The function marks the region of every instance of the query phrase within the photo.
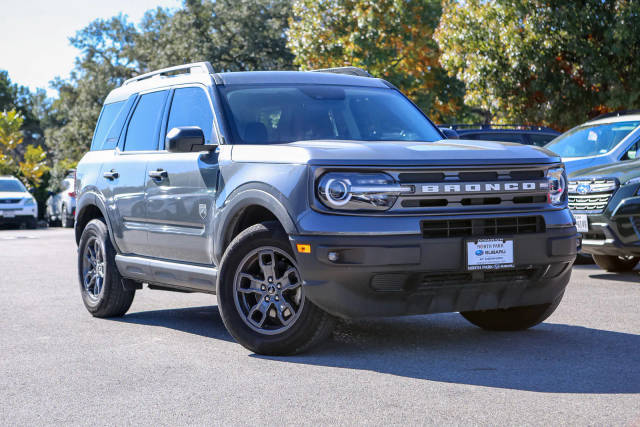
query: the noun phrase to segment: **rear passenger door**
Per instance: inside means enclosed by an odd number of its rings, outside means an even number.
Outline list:
[[[144,192],[146,177],[146,170],[149,154],[157,152],[161,124],[168,90],[160,90],[152,92],[140,94],[135,101],[135,105],[127,120],[119,140],[117,149],[112,151],[112,159],[103,164],[102,173],[103,192],[107,203],[115,239],[121,252],[126,254],[149,255],[147,228],[145,221],[145,203]]]
[[[167,132],[176,127],[189,126],[198,126],[203,130],[206,144],[217,144],[217,135],[215,131],[213,110],[210,95],[206,87],[197,85],[175,88],[171,94],[161,133],[160,150],[149,159],[146,180],[146,217],[149,232],[148,237],[150,249],[154,257],[168,260],[204,264],[211,264],[213,258],[212,221],[215,197],[217,191],[218,155],[215,151],[194,153],[169,153],[164,148],[164,140]]]

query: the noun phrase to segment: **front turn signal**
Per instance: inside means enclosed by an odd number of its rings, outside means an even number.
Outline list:
[[[308,244],[296,244],[297,251],[300,253],[311,253],[311,246]]]

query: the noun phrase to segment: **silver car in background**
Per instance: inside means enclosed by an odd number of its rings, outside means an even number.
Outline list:
[[[566,167],[567,175],[582,169],[613,163],[618,161],[633,160],[639,158],[638,150],[640,142],[640,111],[619,112],[606,114],[573,128],[559,136],[544,147],[561,156]]]
[[[46,202],[46,207],[45,218],[49,226],[61,226],[65,228],[69,228],[73,227],[76,207],[76,198],[74,186],[75,184],[75,171],[71,171],[61,183],[59,192],[55,193],[52,192]]]

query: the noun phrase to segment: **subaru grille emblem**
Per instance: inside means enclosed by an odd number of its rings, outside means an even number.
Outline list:
[[[590,185],[588,184],[581,184],[577,186],[576,191],[577,193],[582,195],[590,193],[591,189]]]
[[[479,249],[475,251],[475,254],[478,256],[484,255],[482,254],[484,253],[483,250]]]

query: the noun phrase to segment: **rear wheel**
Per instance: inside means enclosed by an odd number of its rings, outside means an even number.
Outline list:
[[[93,316],[102,318],[123,316],[131,306],[135,293],[134,289],[125,289],[122,277],[117,269],[115,258],[116,252],[111,243],[106,225],[102,219],[94,219],[89,222],[83,231],[78,250],[78,269],[81,293],[84,304],[87,309]]]
[[[627,272],[633,270],[638,263],[640,259],[639,257],[629,256],[621,256],[599,255],[593,255],[594,260],[597,265],[601,268],[607,271],[612,272]]]
[[[466,319],[473,324],[487,330],[498,331],[509,331],[524,330],[532,327],[544,321],[556,310],[562,299],[563,293],[551,303],[545,304],[499,309],[463,312],[459,313]]]
[[[223,322],[230,333],[243,346],[256,353],[272,355],[295,354],[303,351],[320,342],[330,334],[334,323],[334,318],[306,299],[299,270],[288,239],[277,223],[269,222],[250,227],[239,234],[230,245],[221,262],[221,270],[217,286],[217,299]]]

